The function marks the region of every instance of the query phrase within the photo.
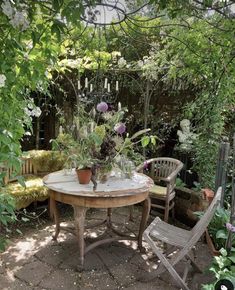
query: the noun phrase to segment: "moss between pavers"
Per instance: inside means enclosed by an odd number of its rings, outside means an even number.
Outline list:
[[[49,195],[48,196],[48,191],[46,187],[43,186],[42,178],[35,176],[27,176],[25,179],[25,183],[26,187],[21,186],[18,182],[9,183],[6,187],[6,193],[10,194],[13,197],[15,201],[15,205],[16,209],[19,209],[24,208],[31,204],[32,202],[37,201],[43,201],[47,199]]]

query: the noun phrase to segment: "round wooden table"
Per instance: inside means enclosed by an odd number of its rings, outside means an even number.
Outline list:
[[[86,211],[90,208],[108,208],[108,218],[107,223],[110,228],[111,226],[111,208],[126,206],[143,202],[142,216],[140,224],[138,236],[137,237],[139,249],[142,250],[142,236],[148,219],[150,208],[149,189],[152,187],[153,183],[152,179],[140,173],[135,173],[131,179],[121,179],[111,175],[107,182],[102,184],[98,183],[96,191],[93,191],[93,184],[91,183],[84,185],[79,184],[75,171],[73,169],[69,174],[62,171],[55,172],[48,175],[43,178],[44,185],[49,189],[50,201],[50,212],[51,216],[54,216],[56,227],[55,233],[53,237],[56,240],[60,231],[59,213],[56,205],[56,201],[72,205],[74,209],[75,227],[78,240],[79,259],[78,264],[82,269],[84,262],[84,255],[90,250],[99,245],[116,240],[124,240],[133,239],[133,237],[118,237],[101,240],[90,245],[85,249],[84,234],[84,226]]]

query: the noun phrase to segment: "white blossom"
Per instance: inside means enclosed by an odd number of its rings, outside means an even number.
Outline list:
[[[31,104],[27,104],[29,105],[25,108],[24,109],[25,114],[28,116],[32,116],[39,117],[41,114],[41,109],[39,107],[35,107],[33,110]]]
[[[3,13],[10,19],[10,23],[13,27],[21,30],[22,31],[26,30],[29,26],[29,22],[27,18],[28,16],[27,10],[24,8],[28,7],[24,4],[20,6],[21,10],[17,10],[11,6],[11,4],[9,0],[4,0],[4,1],[1,6],[2,10]]]
[[[0,88],[5,86],[6,76],[4,74],[0,74]]]
[[[30,131],[26,131],[24,135],[27,136],[32,136],[31,132]]]
[[[33,42],[31,40],[26,46],[28,50],[31,50],[33,47]]]
[[[26,61],[27,60],[29,59],[29,55],[26,51],[23,55]]]
[[[121,57],[118,61],[118,66],[121,67],[122,67],[126,66],[127,62],[124,58],[125,57]]]
[[[42,113],[40,108],[38,107],[36,107],[32,112],[32,113],[35,117],[39,117],[41,114]]]
[[[28,102],[28,106],[27,104],[28,109],[32,110],[34,108],[34,104],[35,103],[31,102],[29,104]]]
[[[142,67],[144,64],[145,63],[141,60],[140,59],[137,63],[138,68],[139,67]]]
[[[4,0],[4,1],[1,6],[2,10],[2,11],[7,17],[11,19],[13,17],[14,11],[14,10],[11,5],[9,0]]]
[[[31,112],[28,108],[24,108],[24,111],[27,116],[31,116]]]
[[[23,31],[26,30],[29,26],[29,21],[27,19],[27,12],[24,10],[20,11],[16,11],[13,17],[10,21],[10,22],[14,28],[20,28],[22,32]]]

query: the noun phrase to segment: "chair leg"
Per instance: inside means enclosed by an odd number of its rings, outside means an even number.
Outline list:
[[[176,271],[168,260],[162,253],[155,250],[154,252],[158,257],[162,263],[169,272],[171,275],[175,280],[180,287],[185,290],[190,290],[185,282]]]
[[[177,263],[179,261],[176,261],[182,258],[179,256],[171,263],[161,252],[161,251],[149,237],[145,235],[145,238],[148,243],[152,249],[155,254],[156,254],[160,261],[165,267],[169,272],[171,275],[175,280],[180,287],[184,290],[190,290],[185,282],[180,276],[174,268],[173,265]],[[162,267],[161,264],[158,266]],[[158,274],[159,276],[159,273]]]
[[[173,206],[171,210],[172,212],[171,211],[172,217],[172,219],[175,220],[175,205],[173,200]]]
[[[164,220],[167,224],[168,223],[169,213],[169,203],[166,203],[164,214]]]
[[[199,267],[195,261],[194,257],[191,257],[190,253],[188,253],[187,256],[190,261],[193,268],[195,269],[193,270],[199,273],[202,273],[203,272],[200,267]]]

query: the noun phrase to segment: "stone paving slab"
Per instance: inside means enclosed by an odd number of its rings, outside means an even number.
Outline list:
[[[70,233],[61,231],[57,242],[52,241],[51,237],[55,227],[49,222],[42,229],[29,232],[11,242],[7,250],[0,255],[0,289],[3,290],[70,290],[106,290],[104,289],[115,290],[121,289],[130,290],[163,290],[178,289],[174,281],[166,271],[160,278],[156,277],[155,272],[156,265],[154,259],[150,259],[153,255],[149,250],[145,242],[143,246],[147,249],[146,253],[140,253],[137,248],[137,241],[124,241],[103,245],[94,249],[86,255],[85,260],[84,272],[78,272],[77,267],[78,253],[76,236]],[[207,247],[204,243],[199,243],[197,251],[198,255],[197,259],[200,265],[204,268],[210,263],[211,257]],[[200,285],[210,281],[211,277],[206,274],[195,274],[189,281],[190,290],[196,290],[200,289]],[[106,209],[102,210],[95,210],[89,211],[87,218],[89,223],[93,223],[98,217],[100,221],[106,217]],[[116,221],[124,220],[128,221],[129,211],[128,207],[113,210],[113,216]],[[97,227],[88,233],[91,237],[97,235],[100,231]],[[140,218],[139,206],[135,210],[135,215],[139,214],[136,220]],[[64,225],[72,225],[71,216]],[[178,267],[182,267],[181,263]]]

